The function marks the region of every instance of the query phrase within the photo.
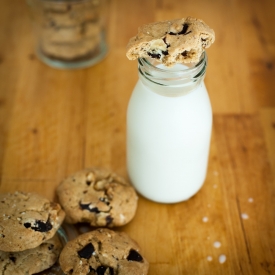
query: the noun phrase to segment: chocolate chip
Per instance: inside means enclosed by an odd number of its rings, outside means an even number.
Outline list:
[[[167,43],[166,38],[165,36],[163,39],[163,40],[166,45],[167,45],[167,48],[170,47],[170,44]]]
[[[86,183],[89,187],[90,186],[92,182],[87,180],[86,179]]]
[[[162,51],[163,56],[164,55],[168,55],[168,51]]]
[[[104,275],[107,268],[108,267],[103,266],[99,266],[96,271],[98,275]]]
[[[49,220],[45,223],[44,221],[37,220],[37,222],[36,220],[34,224],[32,227],[31,223],[24,223],[24,225],[26,228],[30,228],[35,231],[42,232],[47,232],[51,230],[52,229],[52,225]]]
[[[133,261],[142,262],[143,260],[142,256],[136,251],[132,249],[132,251],[131,249],[127,258],[128,261]]]
[[[90,212],[90,207],[89,209],[90,204],[85,204],[79,203],[80,208],[84,210],[89,210]]]
[[[85,204],[79,203],[81,209],[83,210],[87,210],[91,212],[93,212],[97,214],[100,213],[100,212],[97,207],[91,208],[90,207],[91,204]]]
[[[189,52],[185,51],[181,53],[182,56],[187,57],[188,55],[188,53]]]
[[[111,224],[113,220],[113,219],[110,215],[106,217],[106,224],[107,226]]]
[[[148,55],[153,58],[160,59],[161,55],[160,54],[152,53],[148,52]]]
[[[183,29],[178,33],[169,32],[168,34],[171,35],[187,35],[187,34],[191,33],[191,31],[187,32],[189,25],[185,23],[183,25]]]
[[[100,266],[99,266],[96,271],[98,275],[104,275],[108,273],[104,273],[108,270],[106,269],[109,269],[109,273],[110,275],[114,275],[114,271],[112,267]]]
[[[31,227],[31,223],[24,223],[24,225],[26,228],[30,228]]]
[[[93,245],[90,243],[88,244],[79,251],[78,252],[79,257],[87,259],[91,258],[92,255],[95,250]]]
[[[100,212],[97,207],[93,208],[89,211],[91,212],[95,212],[96,214],[100,213]]]
[[[9,258],[14,264],[16,262],[16,258],[14,256],[10,256]]]
[[[39,221],[40,220],[36,221],[36,222],[33,227],[31,227],[33,230],[41,232],[47,232],[51,230],[52,229],[52,225],[49,220],[45,223],[43,221]]]

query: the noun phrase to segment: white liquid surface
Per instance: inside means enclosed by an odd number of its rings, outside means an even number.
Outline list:
[[[148,88],[140,79],[134,90],[128,106],[127,119],[127,163],[128,173],[132,183],[139,193],[148,198],[154,201],[166,203],[171,203],[186,200],[195,194],[202,186],[206,176],[210,140],[212,123],[212,114],[211,107],[207,92],[203,82],[194,90],[182,96],[172,97],[160,95],[157,91],[152,91],[152,87]]]

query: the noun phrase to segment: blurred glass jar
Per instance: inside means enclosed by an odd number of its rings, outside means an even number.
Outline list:
[[[34,28],[37,55],[42,61],[52,67],[69,69],[89,67],[97,63],[103,59],[107,53],[106,32],[108,5],[108,0],[26,0],[30,8],[31,16]]]

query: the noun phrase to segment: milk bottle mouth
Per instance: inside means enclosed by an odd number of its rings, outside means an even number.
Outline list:
[[[203,79],[205,75],[207,64],[207,55],[204,51],[198,63],[182,64],[177,64],[172,67],[167,67],[159,63],[155,60],[151,58],[138,58],[138,67],[139,75],[143,83],[149,85],[152,83],[161,86],[177,87],[190,86],[194,86],[194,84],[199,84]]]

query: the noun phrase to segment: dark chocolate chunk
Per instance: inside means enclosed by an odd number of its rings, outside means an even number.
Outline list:
[[[31,227],[31,223],[24,223],[24,225],[26,228],[30,228]]]
[[[84,210],[89,210],[90,212],[90,207],[89,209],[90,204],[85,204],[79,203],[80,208]]]
[[[108,267],[103,266],[99,266],[96,271],[98,275],[104,275],[107,268]]]
[[[91,185],[91,181],[87,180],[86,179],[86,183],[89,187]]]
[[[128,261],[133,261],[142,262],[143,260],[142,256],[135,250],[132,249],[132,251],[131,249],[127,258]]]
[[[187,57],[188,55],[188,53],[189,52],[185,51],[181,53],[182,56]]]
[[[168,51],[162,51],[163,56],[164,55],[168,55]]]
[[[100,212],[97,207],[93,207],[95,208],[90,209],[90,212],[95,212],[96,214],[100,213]]]
[[[112,223],[113,219],[110,215],[106,217],[106,225],[110,225]]]
[[[97,207],[91,208],[90,207],[91,204],[87,203],[89,204],[85,204],[79,203],[81,209],[83,210],[87,210],[91,212],[95,212],[96,214],[100,213],[100,212]]]
[[[35,226],[31,227],[33,230],[41,232],[47,232],[51,230],[52,229],[52,225],[49,220],[46,223],[42,221],[37,220],[34,225]]]
[[[95,250],[94,247],[92,243],[89,243],[79,251],[78,252],[79,257],[87,259],[91,258],[92,255]]]
[[[96,271],[98,275],[103,275],[107,274],[105,273],[109,268],[109,273],[110,275],[114,275],[114,271],[112,267],[100,266],[99,266]]]
[[[178,33],[169,32],[169,35],[186,35],[190,33],[191,33],[191,31],[187,32],[189,25],[185,23],[183,25],[183,29]]]
[[[160,54],[152,53],[148,52],[148,55],[153,58],[160,59],[161,55]]]
[[[37,221],[36,220],[34,224],[32,227],[31,223],[24,223],[24,225],[26,228],[30,228],[35,231],[42,232],[47,232],[51,230],[52,229],[52,225],[49,220],[46,222],[38,220]]]
[[[166,38],[165,36],[163,39],[163,40],[166,45],[167,45],[167,48],[170,47],[170,44],[167,43]]]
[[[9,258],[14,264],[16,261],[16,257],[12,256],[10,256]]]

